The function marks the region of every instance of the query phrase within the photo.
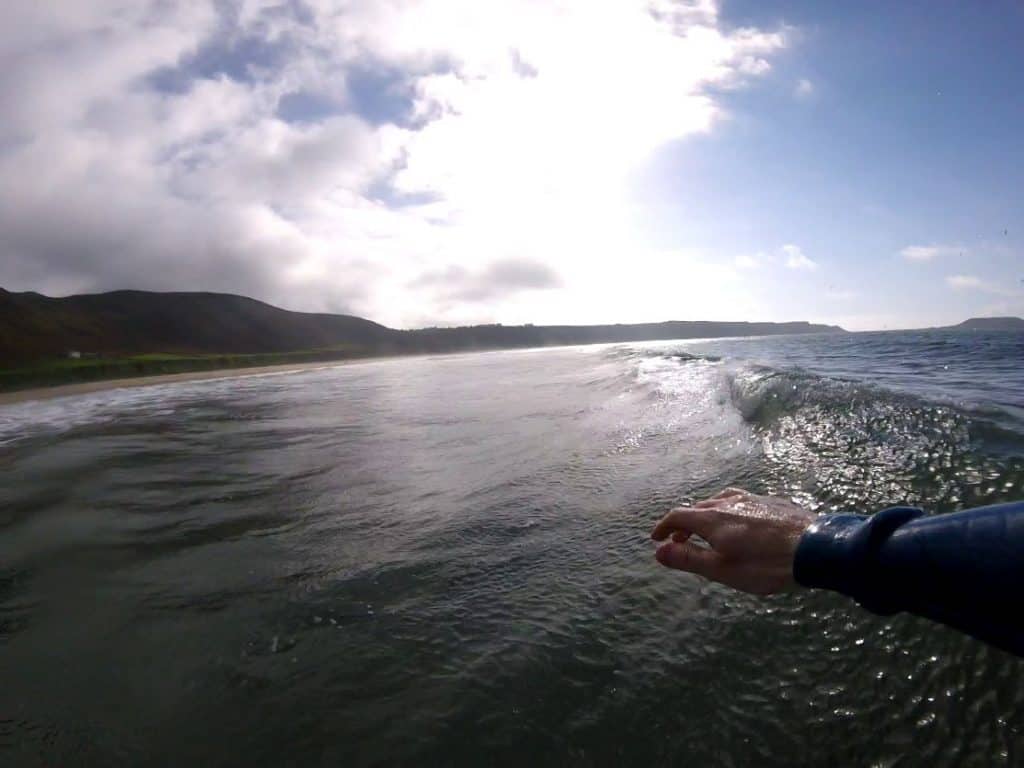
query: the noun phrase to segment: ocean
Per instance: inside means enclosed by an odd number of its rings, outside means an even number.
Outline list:
[[[757,765],[1010,766],[1024,763],[1024,663],[946,628],[911,616],[876,617],[836,594],[801,591],[760,600],[656,565],[648,531],[668,508],[732,485],[793,498],[819,511],[874,511],[891,504],[914,504],[936,513],[1024,497],[1024,334],[926,331],[606,345],[368,361],[299,372],[169,384],[0,406],[0,764],[7,766]]]

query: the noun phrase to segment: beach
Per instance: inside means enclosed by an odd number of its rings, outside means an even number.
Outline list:
[[[362,360],[337,360],[250,367],[228,368],[211,370],[100,380],[26,389],[0,393],[0,406],[31,401],[43,400],[87,394],[112,389],[136,388],[169,383],[198,381],[263,375],[267,374],[296,372],[332,368]]]

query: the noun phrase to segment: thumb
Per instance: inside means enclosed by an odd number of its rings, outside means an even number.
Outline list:
[[[693,573],[717,581],[722,567],[721,556],[713,550],[698,546],[689,542],[668,541],[660,546],[656,551],[655,556],[659,563],[667,567]]]

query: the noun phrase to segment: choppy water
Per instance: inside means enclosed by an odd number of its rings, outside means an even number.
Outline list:
[[[1024,663],[948,630],[911,617],[876,618],[835,595],[803,592],[760,601],[655,565],[647,532],[667,507],[734,484],[795,497],[824,511],[917,502],[939,512],[1024,496],[1024,336],[931,332],[587,347],[368,362],[299,373],[165,385],[0,408],[0,763],[7,765],[823,765],[1017,765],[1024,761]]]

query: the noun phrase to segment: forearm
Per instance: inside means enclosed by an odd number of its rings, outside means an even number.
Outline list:
[[[805,586],[831,589],[850,596],[872,612],[887,614],[905,611],[941,622],[1024,657],[1024,617],[1018,606],[1024,591],[1024,502],[980,508],[952,514],[926,517],[918,509],[891,508],[871,517],[855,515],[825,515],[815,522],[799,541],[794,562],[794,578]]]

